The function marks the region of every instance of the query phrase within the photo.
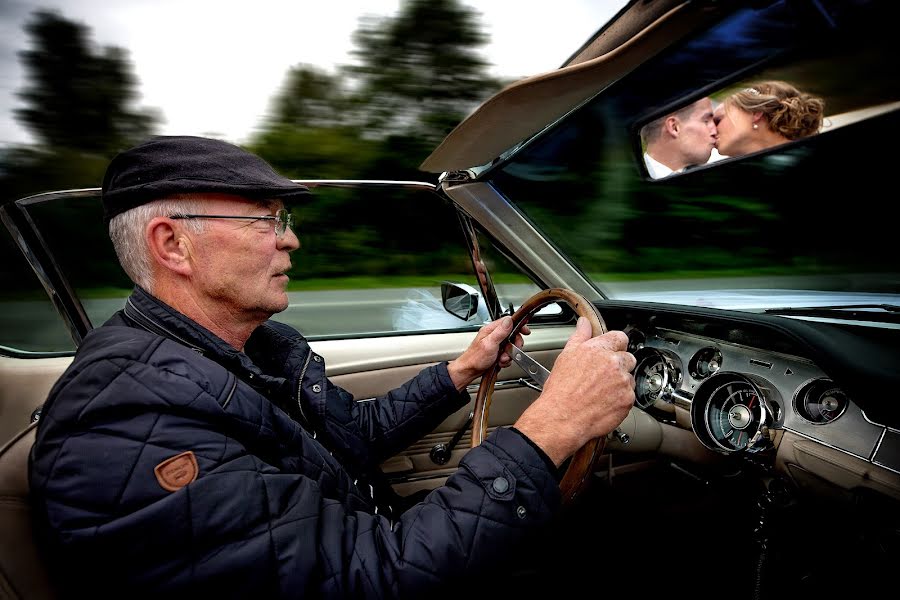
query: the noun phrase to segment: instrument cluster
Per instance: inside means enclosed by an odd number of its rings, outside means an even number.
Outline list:
[[[633,329],[627,333],[633,342],[630,347],[637,359],[635,371],[636,405],[658,419],[683,426],[688,423],[704,446],[719,453],[755,453],[774,447],[778,430],[789,430],[866,460],[870,459],[884,428],[870,421],[846,393],[812,362],[804,358],[667,329],[644,331]]]

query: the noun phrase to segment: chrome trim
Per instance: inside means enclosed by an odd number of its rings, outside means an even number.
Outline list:
[[[537,385],[542,387],[546,382],[550,375],[550,371],[540,363],[527,354],[524,350],[517,348],[511,353],[513,361],[519,365],[530,377]]]
[[[350,188],[377,187],[392,188],[415,189],[437,193],[440,188],[436,185],[428,182],[414,181],[368,180],[299,180],[291,180],[295,183],[304,185],[312,189],[319,187],[328,188]]]
[[[677,407],[690,411],[693,399],[693,394],[677,389],[670,394],[670,398],[673,404]]]
[[[320,187],[339,188],[388,187],[411,189],[417,189],[438,193],[439,187],[431,183],[419,181],[363,180],[304,180],[298,179],[291,181],[312,188]],[[23,206],[55,200],[60,198],[77,197],[88,197],[101,194],[102,189],[98,187],[92,188],[80,188],[39,193],[18,200],[14,203]]]
[[[470,217],[457,207],[456,211],[466,243],[473,269],[487,307],[489,315],[493,321],[501,317],[502,309],[498,295],[487,265],[481,259],[481,255],[477,232]],[[479,264],[483,268],[484,278],[478,276]]]
[[[27,206],[33,204],[38,204],[44,202],[56,200],[63,198],[72,198],[98,196],[101,194],[101,188],[82,188],[75,189],[45,192],[26,197],[16,201],[14,204],[21,206]]]
[[[872,452],[870,459],[874,462],[874,458],[877,454],[889,428],[885,428],[881,433],[878,439]]]

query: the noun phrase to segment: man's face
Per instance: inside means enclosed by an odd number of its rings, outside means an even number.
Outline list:
[[[280,239],[275,234],[274,222],[270,220],[251,221],[224,219],[204,219],[205,229],[201,234],[188,233],[193,267],[191,276],[192,292],[203,306],[211,307],[218,315],[208,315],[214,319],[245,321],[268,319],[272,314],[285,310],[288,305],[286,289],[288,278],[284,273],[292,266],[289,253],[299,248],[299,240],[289,228]],[[274,215],[281,203],[258,203],[233,196],[212,194],[204,202],[204,214],[216,215],[253,216]]]
[[[694,103],[693,108],[688,117],[680,121],[680,127],[678,142],[685,165],[706,164],[717,141],[717,129],[714,121],[711,99],[705,98]]]
[[[739,156],[749,152],[752,138],[753,115],[736,107],[723,103],[715,110],[715,118],[719,132],[718,149],[721,154],[728,156]]]

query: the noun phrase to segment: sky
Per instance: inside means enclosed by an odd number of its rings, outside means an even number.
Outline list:
[[[29,44],[22,25],[37,8],[55,9],[67,19],[89,26],[95,45],[126,48],[139,84],[139,106],[158,109],[163,117],[159,134],[214,135],[242,144],[262,121],[289,68],[303,62],[333,71],[336,65],[351,63],[352,35],[363,15],[391,16],[398,11],[400,0],[0,0],[0,145],[34,141],[13,117],[14,108],[22,106],[15,93],[25,86],[25,74],[17,54]],[[619,0],[462,0],[481,14],[480,20],[491,41],[480,52],[492,65],[491,74],[516,78],[556,69],[625,3]]]

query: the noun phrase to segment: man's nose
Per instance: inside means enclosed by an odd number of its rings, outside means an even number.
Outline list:
[[[289,227],[281,237],[277,239],[277,248],[287,250],[285,251],[291,252],[300,248],[301,244],[298,237],[295,233],[292,228]]]

